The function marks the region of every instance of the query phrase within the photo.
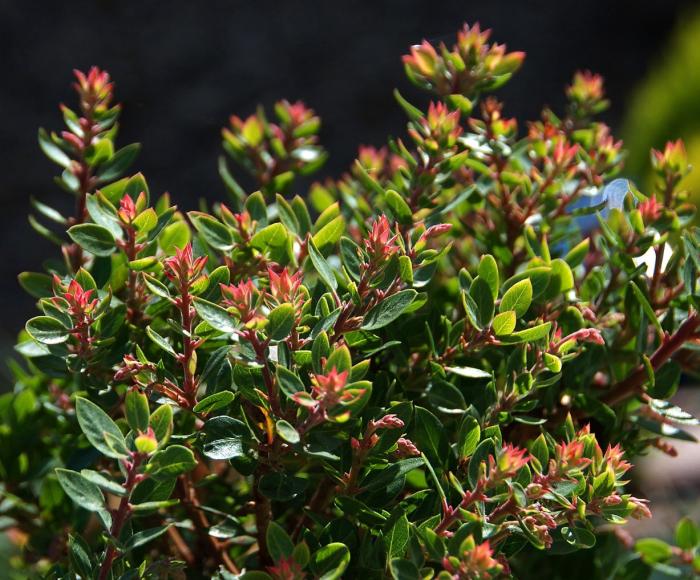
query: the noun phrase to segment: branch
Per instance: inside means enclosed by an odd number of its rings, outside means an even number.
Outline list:
[[[650,358],[651,365],[655,372],[664,364],[687,342],[692,339],[700,324],[700,315],[694,311],[680,326],[673,335],[665,335],[664,339],[659,347]],[[612,391],[601,400],[608,406],[614,406],[625,401],[631,397],[642,393],[644,385],[648,377],[645,365],[641,365],[625,379],[613,387]]]

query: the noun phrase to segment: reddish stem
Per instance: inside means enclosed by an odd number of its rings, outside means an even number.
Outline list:
[[[130,461],[124,461],[127,474],[125,485],[126,493],[122,498],[114,516],[110,532],[112,539],[118,540],[124,525],[129,517],[131,511],[129,501],[130,493],[137,483],[142,479],[138,473],[138,468],[141,462],[142,458],[141,454],[135,453]],[[117,554],[117,549],[115,543],[110,541],[98,576],[99,580],[105,580],[108,576],[110,572],[115,558]]]
[[[662,343],[650,358],[651,365],[655,371],[668,361],[676,351],[683,347],[685,343],[692,339],[700,324],[700,317],[697,312],[693,312],[680,326],[673,335],[666,335]],[[644,385],[648,377],[647,370],[644,365],[640,365],[636,370],[625,379],[616,385],[613,389],[603,400],[606,405],[613,406],[625,401],[631,397],[642,393]]]

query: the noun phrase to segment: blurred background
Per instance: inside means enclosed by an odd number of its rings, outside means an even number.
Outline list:
[[[60,128],[59,102],[72,103],[71,70],[96,64],[109,70],[115,80],[117,99],[124,104],[120,144],[139,141],[144,148],[133,169],[143,171],[153,192],[169,191],[177,204],[186,209],[194,208],[199,198],[220,199],[225,195],[215,167],[220,150],[219,132],[230,114],[249,115],[259,102],[268,107],[278,99],[303,100],[323,118],[322,141],[331,157],[317,177],[340,174],[354,159],[358,144],[383,145],[388,134],[402,134],[406,119],[391,95],[395,86],[413,102],[424,103],[428,98],[411,87],[404,76],[400,56],[421,39],[450,42],[464,21],[494,28],[493,39],[528,54],[523,70],[497,95],[506,102],[506,113],[523,122],[537,118],[544,104],[557,109],[563,104],[563,89],[576,69],[589,69],[604,75],[612,108],[603,116],[630,151],[626,174],[644,188],[649,148],[682,136],[696,165],[700,167],[700,1],[667,0],[663,2],[615,1],[426,1],[404,0],[323,2],[319,1],[224,0],[188,1],[73,0],[66,2],[0,0],[0,204],[0,304],[0,354],[10,357],[16,332],[34,312],[33,300],[18,287],[15,276],[23,270],[40,270],[43,257],[56,255],[56,248],[35,234],[26,222],[30,195],[61,209],[72,203],[53,183],[54,166],[40,153],[36,141],[37,127]],[[655,518],[639,533],[662,533],[676,522],[678,512],[698,516],[698,446],[687,444],[676,462],[657,452],[640,468],[639,494],[655,501]],[[680,392],[683,408],[700,415],[697,390]],[[688,178],[688,186],[700,192],[700,173]]]

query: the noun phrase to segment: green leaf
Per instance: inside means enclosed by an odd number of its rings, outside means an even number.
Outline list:
[[[173,356],[178,356],[171,344],[162,336],[155,331],[149,326],[146,327],[146,332],[153,342],[163,350],[167,352]]]
[[[340,239],[345,230],[345,222],[343,216],[338,216],[321,228],[312,238],[313,242],[319,251],[322,252],[326,251],[332,246],[336,244]]]
[[[675,541],[677,546],[684,550],[688,551],[692,550],[700,544],[700,532],[698,528],[690,518],[684,516],[678,523],[675,530]]]
[[[406,113],[411,121],[418,121],[422,120],[424,116],[421,110],[416,107],[412,105],[399,93],[398,89],[394,89],[394,96],[397,101],[402,108]]]
[[[477,379],[485,379],[483,378],[492,379],[492,373],[473,367],[462,366],[460,367],[444,367],[445,371],[453,373],[466,378]]]
[[[376,305],[369,311],[365,317],[361,328],[365,330],[376,330],[382,328],[397,319],[411,304],[417,295],[416,291],[412,289],[407,289],[392,295],[382,301]]]
[[[226,252],[233,248],[233,238],[231,232],[228,227],[213,217],[200,212],[188,212],[194,226],[208,244],[215,249]]]
[[[323,281],[330,290],[335,291],[337,288],[337,282],[332,268],[331,267],[317,248],[312,238],[309,238],[307,246],[308,254],[314,267]]]
[[[69,559],[72,572],[82,578],[91,578],[94,562],[92,556],[93,551],[88,544],[84,541],[82,537],[78,536],[69,535],[68,544]]]
[[[104,455],[114,458],[121,458],[127,455],[126,443],[122,434],[115,422],[97,405],[91,401],[82,397],[76,397],[76,413],[80,427],[90,443]]]
[[[387,552],[387,557],[392,558],[402,555],[409,540],[409,523],[405,513],[393,521],[390,526],[384,533],[384,540]]]
[[[420,451],[424,453],[433,467],[443,466],[448,462],[450,454],[450,448],[449,443],[445,429],[442,423],[436,416],[426,409],[417,405],[414,410],[414,420],[413,429],[414,431],[412,439]]]
[[[280,437],[285,441],[292,444],[297,444],[300,440],[300,434],[290,423],[285,420],[278,420],[276,423],[276,430]]]
[[[266,497],[274,501],[287,502],[303,494],[308,486],[309,480],[304,478],[296,477],[284,472],[273,472],[264,475],[260,480],[259,487],[259,491]]]
[[[540,434],[529,447],[529,454],[539,462],[540,470],[542,472],[548,468],[549,458],[549,451],[546,440],[543,434]]]
[[[162,480],[176,477],[193,469],[197,466],[197,462],[192,451],[186,447],[179,445],[171,445],[165,449],[157,452],[151,459],[148,465],[148,470],[151,477]]]
[[[329,372],[334,368],[339,372],[351,371],[352,367],[352,360],[349,348],[345,345],[342,345],[331,352],[326,361],[324,368],[325,372]]]
[[[69,330],[63,324],[53,317],[45,316],[39,316],[31,319],[26,323],[25,327],[30,336],[40,343],[50,345],[59,344],[65,342],[69,337]]]
[[[420,580],[421,576],[417,567],[411,560],[399,558],[393,558],[390,563],[390,572],[393,580]]]
[[[153,208],[147,208],[134,219],[133,225],[139,233],[147,233],[154,229],[158,222],[158,216]]]
[[[87,469],[82,469],[80,473],[82,477],[96,485],[103,490],[115,495],[122,497],[127,495],[127,491],[123,486],[99,472]]]
[[[460,425],[457,440],[457,452],[460,462],[465,460],[473,454],[480,440],[481,432],[479,423],[475,418],[470,415],[466,415]]]
[[[86,196],[86,207],[93,221],[97,224],[109,230],[115,238],[121,235],[122,230],[119,221],[117,211],[113,204],[101,193],[97,192],[98,193]]]
[[[129,538],[125,545],[124,550],[127,552],[144,545],[166,533],[167,531],[174,524],[167,524],[138,532]]]
[[[289,397],[296,393],[304,390],[304,386],[300,378],[295,373],[280,365],[278,365],[276,370],[277,382],[282,392]]]
[[[403,225],[411,225],[413,222],[413,215],[410,207],[401,195],[392,189],[386,191],[385,200],[396,220]]]
[[[198,297],[194,298],[194,306],[199,316],[215,329],[225,333],[232,333],[236,331],[237,327],[233,318],[225,309],[218,305]]]
[[[499,306],[499,312],[515,311],[516,317],[520,318],[525,315],[532,301],[533,295],[533,288],[530,279],[524,279],[511,286],[504,295]]]
[[[235,397],[234,393],[230,391],[220,391],[209,396],[200,401],[192,410],[196,413],[208,414],[210,413],[228,406],[232,402]]]
[[[170,293],[167,287],[161,282],[155,278],[144,273],[143,278],[145,283],[148,289],[154,294],[162,298],[169,299],[171,298]]]
[[[478,269],[478,276],[486,282],[491,290],[492,296],[494,300],[497,298],[500,285],[500,281],[498,267],[495,258],[487,253],[486,255],[482,256]]]
[[[172,407],[167,404],[163,404],[152,413],[150,418],[149,425],[152,428],[160,447],[167,442],[173,430],[173,414]]]
[[[495,316],[492,322],[492,327],[496,336],[503,336],[511,334],[514,330],[516,326],[517,317],[514,311],[509,310],[502,312]]]
[[[280,341],[286,338],[294,328],[296,313],[293,304],[285,303],[278,306],[271,311],[268,316],[268,323],[265,329],[268,336],[271,340]]]
[[[474,451],[468,465],[468,479],[471,486],[475,486],[478,480],[480,467],[481,463],[485,461],[488,465],[488,457],[495,454],[495,447],[493,439],[488,438],[481,441]]]
[[[23,272],[18,275],[18,281],[22,288],[35,298],[43,298],[53,296],[52,278],[44,273],[27,272]]]
[[[70,227],[67,232],[71,239],[87,251],[97,256],[103,257],[110,256],[115,249],[115,239],[111,232],[106,228],[97,224],[85,223]]]
[[[168,225],[162,230],[158,237],[158,244],[165,254],[171,255],[175,253],[175,250],[184,248],[190,241],[191,237],[190,230],[186,222],[182,221],[176,221]]]
[[[663,330],[654,310],[651,306],[643,292],[633,280],[630,284],[631,291],[641,306],[644,313],[654,327],[659,337],[663,337]]]
[[[360,486],[364,491],[369,491],[389,486],[390,485],[404,476],[409,472],[413,470],[424,466],[425,464],[422,458],[407,458],[391,464],[388,467],[370,472],[361,483]]]
[[[289,558],[292,554],[294,550],[294,545],[291,539],[285,530],[275,522],[273,521],[269,523],[266,536],[268,550],[273,561],[276,562],[283,558]]]
[[[52,141],[48,133],[43,129],[39,129],[38,134],[38,141],[41,149],[50,160],[64,168],[68,168],[71,163],[71,159],[57,144]]]
[[[503,338],[503,342],[512,343],[533,342],[548,337],[551,326],[551,322],[547,322],[542,324],[513,333]]]
[[[575,268],[581,264],[584,260],[589,251],[590,245],[590,239],[586,238],[569,251],[564,258],[571,268]]]
[[[110,182],[120,177],[129,167],[137,155],[140,149],[140,144],[134,143],[124,147],[115,153],[106,163],[102,164],[98,173],[98,177],[102,183]]]
[[[150,413],[148,398],[146,395],[137,390],[129,390],[126,395],[125,400],[125,411],[127,422],[133,431],[147,431],[149,425]]]
[[[105,510],[105,500],[101,491],[97,485],[84,477],[78,472],[58,467],[55,471],[60,484],[66,493],[77,506],[90,511],[97,512]]]
[[[669,560],[673,554],[671,546],[662,540],[655,538],[645,538],[637,541],[635,545],[635,550],[640,553],[644,562],[651,565]]]
[[[287,229],[287,230],[299,235],[300,227],[299,221],[293,209],[287,201],[278,193],[276,196],[276,202],[280,220]]]
[[[473,281],[469,290],[469,295],[472,299],[473,303],[476,307],[476,316],[479,327],[483,328],[489,326],[494,314],[494,301],[489,283],[478,275]]]
[[[252,247],[264,252],[285,247],[288,240],[288,232],[282,223],[276,223],[268,226],[257,232],[250,241]]]
[[[349,564],[351,557],[349,549],[343,543],[331,543],[323,547],[313,554],[310,564],[311,569],[315,576],[320,580],[335,580],[342,577],[343,572],[345,571]]]

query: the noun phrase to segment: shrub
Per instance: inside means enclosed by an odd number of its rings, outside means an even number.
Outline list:
[[[182,214],[166,194],[155,198],[141,174],[125,177],[139,146],[115,147],[119,106],[112,104],[113,86],[106,71],[76,72],[77,110],[61,107],[66,128],[60,133],[38,132],[41,150],[61,168],[56,183],[76,199],[76,213],[68,218],[36,201],[35,214],[67,231],[67,238],[30,217],[33,228],[61,247],[61,259],[47,262],[48,273],[21,273],[19,282],[37,300],[41,314],[28,321],[17,346],[23,362],[14,362],[15,389],[0,404],[4,526],[20,550],[12,561],[19,574],[42,574],[49,578],[126,578],[203,577],[262,579],[565,577],[645,576],[654,567],[690,574],[699,532],[688,519],[680,523],[676,548],[655,539],[640,540],[637,555],[611,525],[651,515],[646,502],[627,491],[630,460],[653,447],[672,453],[668,438],[690,438],[681,426],[696,420],[670,402],[683,372],[696,371],[698,238],[680,181],[689,169],[680,141],[653,153],[657,182],[647,195],[618,177],[622,167],[621,145],[595,116],[607,106],[600,77],[580,72],[566,91],[569,104],[560,115],[546,109],[524,136],[492,95],[522,64],[524,55],[489,42],[489,32],[465,25],[454,46],[415,45],[403,60],[408,78],[436,98],[424,111],[395,95],[409,118],[407,136],[379,149],[363,147],[355,164],[340,180],[314,184],[306,196],[294,195],[296,178],[318,170],[327,155],[318,143],[320,119],[301,103],[278,102],[271,116],[261,110],[244,120],[234,116],[222,135],[225,153],[257,182],[260,191],[247,195],[224,158],[218,167],[230,194],[227,201]]]

